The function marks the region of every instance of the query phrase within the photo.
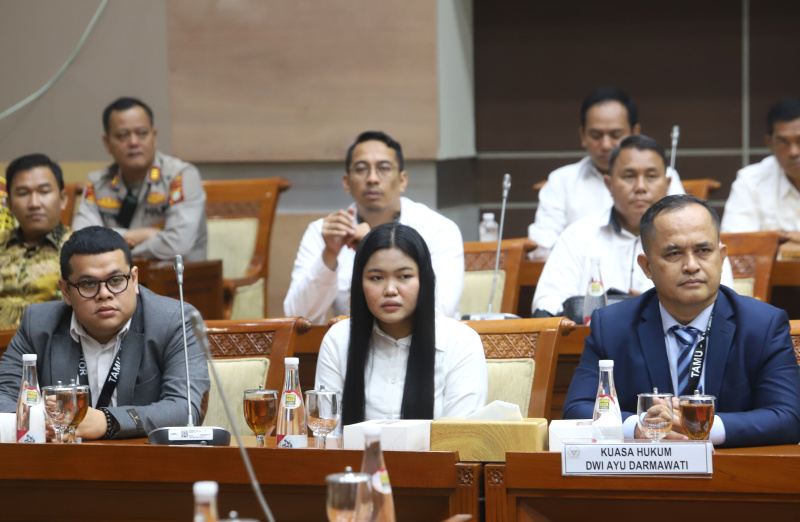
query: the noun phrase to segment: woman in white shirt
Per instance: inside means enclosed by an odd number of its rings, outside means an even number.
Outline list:
[[[317,365],[316,386],[324,385],[327,389],[343,391],[342,426],[372,419],[435,419],[441,417],[464,417],[485,405],[488,385],[485,358],[481,341],[477,333],[466,325],[444,316],[434,309],[435,278],[427,245],[413,228],[394,222],[375,227],[361,242],[355,257],[350,301],[351,318],[333,325],[322,341]]]

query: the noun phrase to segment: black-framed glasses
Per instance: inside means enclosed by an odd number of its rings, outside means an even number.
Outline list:
[[[396,171],[397,167],[391,163],[387,162],[383,162],[374,166],[374,168],[380,179],[387,179]],[[350,174],[355,177],[362,178],[367,178],[372,170],[373,166],[365,163],[360,163],[350,168]]]
[[[131,276],[130,273],[126,275],[122,274],[115,275],[104,280],[84,280],[74,283],[67,281],[68,285],[76,288],[81,296],[88,299],[96,297],[99,293],[102,284],[105,284],[108,291],[115,295],[123,292],[127,289]]]

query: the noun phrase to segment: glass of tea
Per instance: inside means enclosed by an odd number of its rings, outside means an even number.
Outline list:
[[[324,385],[321,385],[319,389],[306,392],[306,402],[307,424],[314,434],[319,440],[319,448],[326,449],[326,436],[335,429],[339,422],[341,415],[341,391],[326,390]]]
[[[61,384],[59,380],[56,385],[46,386],[42,387],[42,396],[44,401],[45,411],[48,418],[53,426],[55,434],[54,442],[58,443],[64,443],[63,435],[66,428],[72,421],[77,411],[77,399],[75,387]]]
[[[256,436],[257,447],[265,447],[265,436],[271,435],[276,423],[278,396],[277,390],[265,390],[262,384],[258,389],[245,390],[243,394],[243,408],[245,420],[250,428]]]
[[[70,386],[75,388],[76,392],[77,404],[76,412],[72,420],[66,428],[69,443],[77,443],[76,432],[77,427],[83,420],[89,408],[89,385],[76,385],[74,379],[71,379]]]
[[[686,395],[680,396],[679,400],[681,416],[681,422],[686,434],[690,439],[697,440],[708,440],[709,434],[712,427],[715,415],[715,397],[710,395],[703,395],[696,391],[694,395]]]
[[[656,387],[652,393],[643,393],[638,395],[637,418],[638,425],[643,435],[654,442],[661,440],[669,433],[672,428],[673,422],[673,412],[672,399],[673,395],[669,393],[659,393]]]

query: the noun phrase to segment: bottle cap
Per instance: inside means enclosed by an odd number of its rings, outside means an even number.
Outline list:
[[[612,360],[600,360],[599,363],[599,367],[602,369],[609,369],[614,367],[614,361]]]
[[[290,365],[294,366],[298,366],[299,364],[299,358],[295,357],[286,357],[284,361],[286,366],[290,366]]]
[[[36,362],[37,360],[37,354],[33,353],[35,354],[23,354],[22,358],[23,362],[29,362],[31,361]]]
[[[212,499],[217,496],[218,490],[218,483],[214,481],[200,481],[194,483],[193,488],[193,492],[196,499]]]
[[[363,430],[365,436],[375,437],[380,436],[381,432],[381,427],[373,424],[371,425],[364,425]]]
[[[482,219],[485,220],[494,220],[495,216],[494,213],[483,213],[482,215]]]

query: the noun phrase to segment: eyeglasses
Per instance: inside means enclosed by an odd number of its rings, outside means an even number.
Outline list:
[[[380,163],[374,167],[380,179],[387,179],[394,173],[397,168],[396,166],[387,162],[385,163]],[[367,178],[370,174],[373,167],[367,164],[358,164],[350,169],[350,175],[359,178]]]
[[[68,285],[76,288],[81,296],[88,299],[96,297],[99,293],[102,284],[104,283],[109,292],[116,295],[122,293],[127,289],[131,275],[119,274],[121,275],[115,275],[105,280],[84,280],[74,283],[67,281]]]

